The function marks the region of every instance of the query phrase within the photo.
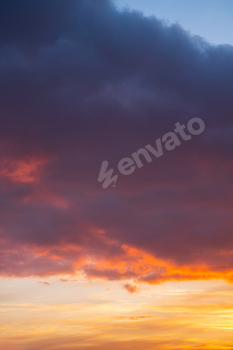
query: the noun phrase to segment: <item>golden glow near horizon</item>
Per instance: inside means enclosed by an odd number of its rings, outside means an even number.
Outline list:
[[[233,106],[232,102],[233,80],[233,45],[215,45],[231,43],[233,24],[233,1],[211,0],[62,0],[56,1],[0,0],[0,26],[2,33],[0,40],[0,267],[0,350],[233,350],[233,180]],[[122,9],[128,2],[130,8]],[[215,31],[210,33],[211,23]]]
[[[144,349],[230,349],[233,344],[233,307],[232,296],[233,286],[224,282],[207,282],[209,281],[171,283],[149,286],[144,284],[140,286],[140,292],[132,294],[126,292],[122,283],[96,280],[89,281],[80,276],[69,279],[64,276],[60,278],[40,279],[23,279],[1,280],[1,312],[0,329],[1,349],[7,350],[30,349]]]

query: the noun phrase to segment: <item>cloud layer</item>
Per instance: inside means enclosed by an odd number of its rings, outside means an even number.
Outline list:
[[[0,232],[0,276],[42,276],[83,273],[89,278],[128,279],[152,283],[168,280],[182,280],[224,278],[231,281],[233,270],[232,208],[233,198],[232,192],[233,161],[232,157],[233,135],[233,50],[232,46],[211,46],[201,38],[190,34],[177,25],[168,26],[154,17],[148,18],[137,12],[117,11],[112,2],[105,0],[80,0],[32,2],[28,0],[0,2],[0,26],[4,34],[0,40],[0,187],[1,191]],[[120,176],[115,187],[104,190],[97,181],[102,161],[107,160],[115,170],[119,161],[148,144],[154,145],[156,139],[173,130],[176,122],[185,123],[194,117],[202,118],[207,126],[205,132],[159,158],[128,176]]]

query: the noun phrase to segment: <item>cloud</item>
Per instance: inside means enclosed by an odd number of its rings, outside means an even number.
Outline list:
[[[58,280],[61,282],[69,282],[69,280],[67,279],[62,278]]]
[[[133,293],[137,293],[141,290],[140,289],[138,286],[130,284],[131,283],[127,283],[123,285],[123,289],[124,288],[126,289],[128,293],[133,294]]]
[[[111,280],[133,280],[150,283],[158,283],[169,280],[184,280],[222,278],[232,281],[233,262],[232,221],[232,154],[233,116],[232,89],[233,49],[230,45],[212,46],[199,37],[192,35],[177,25],[168,26],[154,17],[147,18],[135,11],[117,11],[113,3],[109,1],[80,0],[74,1],[41,1],[37,3],[22,0],[19,7],[18,1],[2,1],[0,5],[0,24],[3,34],[0,41],[0,188],[1,192],[0,207],[0,275],[9,277],[46,276],[82,273],[89,278],[103,278]],[[119,177],[116,187],[103,190],[97,180],[102,161],[107,160],[115,172],[119,160],[130,155],[138,149],[154,143],[156,139],[173,130],[176,122],[185,123],[194,117],[203,118],[207,127],[203,134],[183,143],[180,147],[127,176]]]
[[[46,282],[38,282],[45,285],[50,286],[50,283]]]

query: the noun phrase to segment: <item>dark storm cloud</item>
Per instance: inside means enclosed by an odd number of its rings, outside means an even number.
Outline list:
[[[1,271],[3,275],[40,275],[75,272],[75,262],[90,276],[118,279],[142,276],[133,269],[118,271],[115,265],[98,268],[87,264],[86,257],[91,256],[97,261],[124,260],[127,266],[127,258],[121,245],[134,247],[178,266],[204,264],[214,271],[222,271],[233,266],[229,253],[232,249],[232,169],[233,48],[229,46],[211,46],[199,37],[191,35],[177,25],[168,26],[154,17],[148,18],[137,12],[117,11],[110,1],[81,0],[17,1],[0,2],[0,121],[1,192],[0,207],[1,230],[0,235],[2,256]],[[202,118],[206,124],[206,133],[187,142],[183,141],[180,147],[138,170],[132,176],[119,178],[116,188],[103,189],[97,180],[101,162],[106,159],[115,170],[121,158],[129,156],[138,149],[148,144],[155,145],[155,140],[175,128],[175,122],[186,123],[193,117]],[[163,271],[159,273],[152,271],[158,280]],[[55,249],[59,259],[52,259]],[[143,279],[150,281],[152,274]],[[15,247],[10,254],[9,246]],[[78,248],[71,252],[70,246]],[[41,249],[47,252],[43,257]]]
[[[62,35],[63,31],[72,17],[72,13],[76,6],[76,1],[72,0],[48,0],[50,1],[42,0],[35,1],[25,0],[20,1],[14,0],[2,0],[0,4],[0,29],[2,34],[0,41],[1,45],[14,44],[19,45],[22,47],[35,47],[38,45],[44,45],[52,43]]]

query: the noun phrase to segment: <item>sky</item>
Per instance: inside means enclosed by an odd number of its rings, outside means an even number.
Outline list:
[[[172,1],[118,1],[118,5],[110,0],[42,0],[38,2],[10,0],[0,2],[0,59],[0,315],[0,348],[7,350],[136,349],[155,350],[196,349],[232,349],[233,307],[232,302],[233,260],[232,217],[233,135],[233,50],[229,18],[232,6],[230,1],[211,1],[212,13],[209,1],[177,1],[175,10]]]
[[[140,0],[114,0],[119,9],[127,8],[131,10],[136,10],[140,11],[147,16],[152,16],[152,15],[169,23],[179,23],[184,29],[189,31],[193,34],[198,35],[202,37],[209,42],[215,45],[224,44],[228,44],[233,45],[233,24],[232,20],[233,12],[233,2],[230,0],[175,0],[148,0],[144,1]]]

